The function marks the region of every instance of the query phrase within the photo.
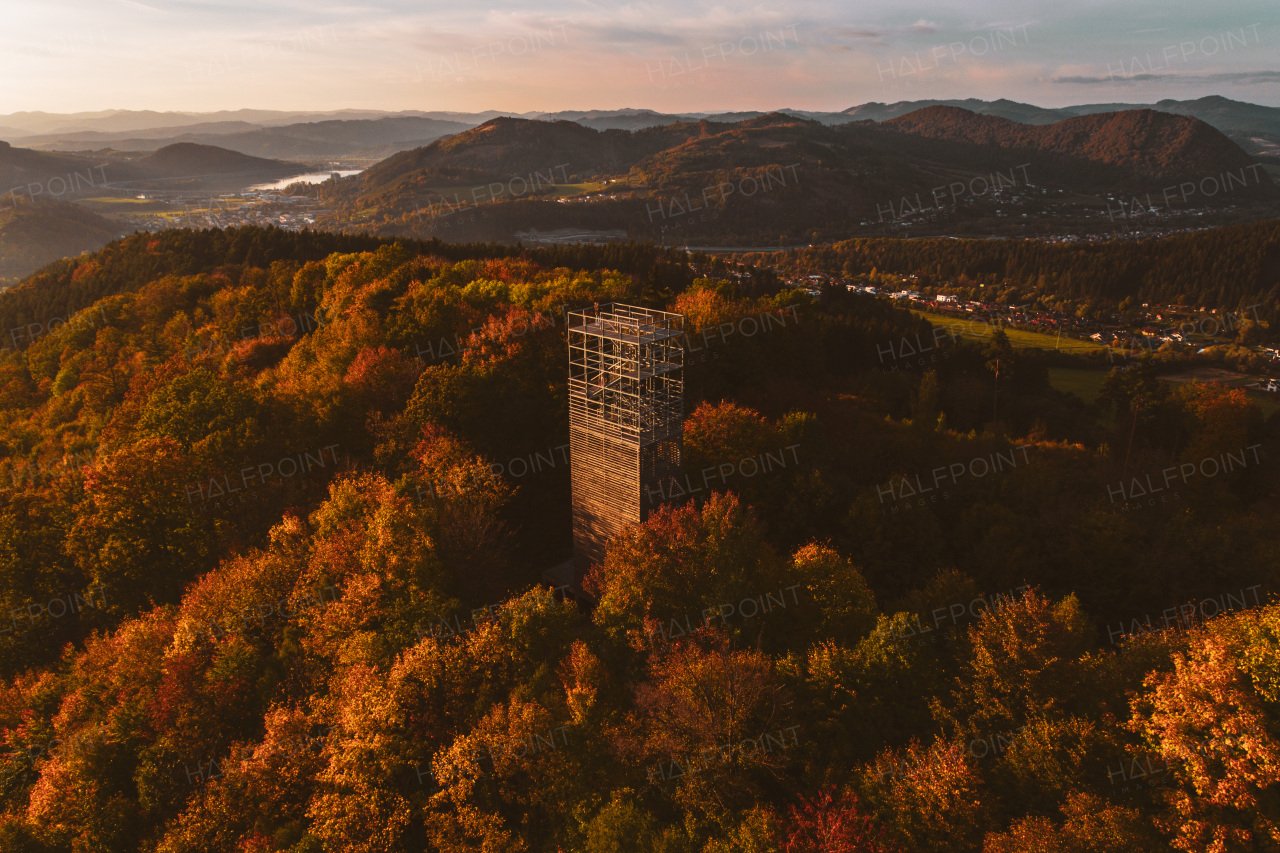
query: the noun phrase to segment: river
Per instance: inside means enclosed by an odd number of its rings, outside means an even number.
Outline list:
[[[297,183],[318,184],[330,179],[332,175],[336,174],[341,177],[345,177],[361,173],[364,170],[334,170],[330,171],[307,173],[290,177],[273,182],[254,185],[247,189],[254,190],[282,190],[291,184]]]

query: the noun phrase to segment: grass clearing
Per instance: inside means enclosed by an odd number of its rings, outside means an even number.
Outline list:
[[[489,185],[444,186],[427,188],[428,192],[440,197],[432,203],[478,205],[498,201],[526,198],[551,198],[598,192],[611,186],[605,182],[586,182],[571,184],[545,184],[540,187],[531,186],[525,191],[517,192],[503,184],[503,189],[495,194],[491,194]]]
[[[1161,377],[1166,381],[1178,383],[1213,382],[1234,388],[1244,388],[1249,399],[1258,405],[1265,417],[1280,410],[1280,398],[1273,394],[1247,387],[1256,383],[1257,377],[1248,375],[1224,368],[1208,367],[1197,367],[1185,372]]]
[[[1096,402],[1108,373],[1106,369],[1048,367],[1050,385],[1058,390],[1072,393],[1087,403]],[[1245,375],[1213,368],[1204,368],[1173,376],[1161,377],[1163,381],[1173,384],[1182,382],[1213,381],[1232,387],[1242,387],[1255,380]],[[1265,418],[1280,410],[1280,399],[1275,395],[1245,387],[1247,397],[1259,407]]]
[[[1058,390],[1072,393],[1088,404],[1097,401],[1108,371],[1080,368],[1048,367],[1048,373],[1051,386]]]
[[[1091,341],[1082,341],[1071,337],[1032,332],[994,325],[979,317],[965,318],[952,317],[914,309],[912,313],[928,320],[936,326],[950,330],[962,338],[981,341],[991,337],[997,327],[1003,329],[1014,347],[1053,350],[1079,354],[1107,350],[1105,345]]]
[[[94,197],[92,198],[78,199],[76,203],[83,204],[92,204],[115,205],[125,204],[132,205],[144,205],[156,203],[156,199],[141,199],[130,197]]]
[[[1264,417],[1268,417],[1272,414],[1280,410],[1280,400],[1278,400],[1276,395],[1265,392],[1253,390],[1247,390],[1246,394],[1251,401],[1258,405]]]

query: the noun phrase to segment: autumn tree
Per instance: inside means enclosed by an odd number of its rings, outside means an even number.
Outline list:
[[[1073,595],[1055,603],[1033,589],[1015,598],[988,602],[977,623],[968,630],[972,658],[956,681],[955,706],[941,713],[964,738],[980,738],[1021,727],[1034,715],[1067,713],[1077,701],[1076,686],[1083,670],[1079,660],[1093,643],[1093,630]]]
[[[1280,648],[1280,613],[1273,607],[1220,620],[1198,632],[1186,653],[1174,653],[1172,672],[1151,674],[1146,691],[1135,704],[1134,727],[1171,768],[1180,784],[1168,794],[1168,810],[1159,821],[1172,834],[1174,846],[1182,850],[1237,851],[1280,844],[1280,809],[1275,792],[1280,789],[1280,721],[1274,711],[1280,698],[1280,666],[1276,665]]]
[[[604,563],[594,569],[584,582],[597,598],[596,623],[640,634],[646,631],[670,638],[710,622],[722,623],[733,631],[755,631],[762,620],[779,619],[785,610],[771,605],[767,610],[760,600],[768,594],[796,601],[794,589],[789,593],[784,564],[764,541],[759,525],[732,493],[714,493],[700,509],[690,506],[659,509],[643,525],[623,531],[612,543]],[[744,611],[738,607],[749,600]]]
[[[883,830],[876,826],[872,818],[861,809],[857,796],[847,788],[837,794],[828,788],[809,798],[801,797],[799,803],[788,806],[786,820],[783,827],[782,853],[891,853],[897,848],[888,841]]]
[[[725,637],[712,634],[699,640],[677,642],[651,658],[649,680],[637,688],[636,703],[642,741],[635,746],[646,767],[647,782],[663,787],[674,787],[677,800],[707,817],[720,814],[726,809],[744,808],[781,779],[788,765],[799,759],[801,731],[792,714],[792,699],[775,673],[771,659],[757,651],[731,649]]]
[[[209,522],[191,496],[199,491],[193,480],[190,459],[172,437],[145,439],[104,458],[86,475],[83,500],[64,547],[86,579],[108,588],[107,607],[119,613],[136,612],[152,603],[175,602],[182,587],[210,565],[211,543]]]

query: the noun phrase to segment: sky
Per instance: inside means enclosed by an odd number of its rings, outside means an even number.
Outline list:
[[[1280,11],[1275,0],[970,1],[844,0],[732,4],[691,0],[562,0],[327,2],[323,0],[0,0],[0,113],[140,109],[197,112],[235,109],[531,111],[643,108],[672,112],[781,109],[840,110],[862,103],[939,98],[1006,98],[1050,107],[1081,103],[1154,101],[1215,95],[1280,107]]]

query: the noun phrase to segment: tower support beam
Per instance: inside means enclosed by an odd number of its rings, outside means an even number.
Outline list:
[[[684,409],[684,316],[615,302],[568,315],[570,437],[575,577],[579,580],[591,565],[603,561],[609,541],[629,525],[643,522],[655,504],[652,496],[670,493],[670,485],[680,474]]]

